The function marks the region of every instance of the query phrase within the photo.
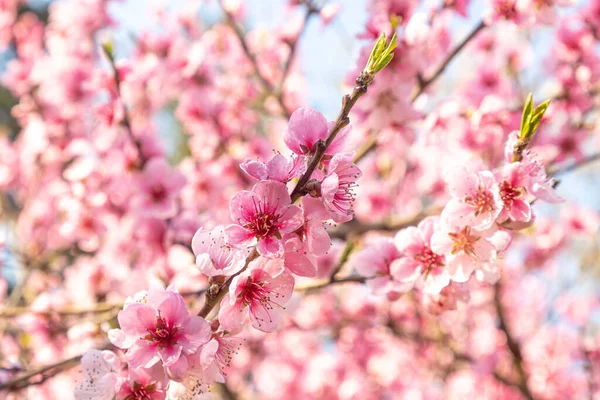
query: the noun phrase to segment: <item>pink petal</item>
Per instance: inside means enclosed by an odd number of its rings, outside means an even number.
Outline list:
[[[256,246],[259,254],[263,256],[280,256],[283,252],[283,246],[279,240],[273,236],[270,236],[258,242]]]
[[[233,305],[227,297],[222,300],[220,308],[218,317],[221,327],[226,331],[230,332],[238,330],[242,325],[244,321],[246,313],[246,308],[239,302],[235,302]]]
[[[278,227],[281,234],[286,234],[292,232],[296,230],[302,226],[304,222],[304,217],[302,209],[298,206],[294,205],[290,205],[284,210],[283,214],[280,215],[279,220]]]
[[[240,164],[240,168],[249,176],[260,180],[267,179],[268,177],[267,171],[267,167],[264,163],[247,158]]]
[[[285,183],[274,181],[268,180],[270,181],[259,181],[253,188],[253,192],[262,203],[264,208],[268,210],[275,210],[275,213],[280,213],[280,210],[284,210],[286,206],[290,204],[291,200]]]
[[[416,280],[419,276],[421,272],[421,266],[413,260],[405,257],[403,257],[393,261],[390,266],[390,274],[396,281],[403,282],[408,282]]]
[[[157,316],[155,308],[146,304],[134,303],[127,306],[121,311],[118,314],[118,319],[119,325],[124,333],[129,336],[141,337],[145,335],[146,329],[149,326],[153,325],[156,321]]]
[[[290,150],[298,154],[304,154],[310,151],[319,139],[325,139],[328,133],[327,124],[327,120],[317,111],[307,108],[298,108],[291,116],[288,124],[288,128],[284,135],[284,141]]]
[[[162,362],[165,367],[175,364],[179,359],[182,353],[183,346],[179,344],[176,344],[168,346],[162,347],[158,347],[158,353],[160,358]]]
[[[233,224],[226,227],[225,229],[228,239],[231,244],[238,244],[251,245],[255,238],[251,232],[238,225]]]
[[[155,364],[160,360],[156,352],[156,346],[151,344],[150,342],[143,339],[138,339],[134,344],[127,352],[127,360],[131,368],[149,368]]]
[[[465,168],[458,166],[460,167],[451,168],[444,176],[447,187],[452,196],[461,200],[472,193],[477,191],[478,185],[479,184],[477,174],[468,172]]]
[[[316,277],[317,273],[317,268],[316,263],[311,262],[307,256],[298,252],[289,252],[285,254],[285,266],[293,273],[300,276],[309,277]]]

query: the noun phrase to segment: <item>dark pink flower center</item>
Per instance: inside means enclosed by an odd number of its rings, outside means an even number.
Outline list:
[[[444,265],[443,257],[436,254],[427,246],[425,246],[422,251],[417,254],[414,258],[416,262],[420,264],[425,275],[427,275],[435,269]]]
[[[144,339],[156,344],[159,349],[170,347],[176,345],[181,334],[182,328],[178,326],[174,326],[170,324],[159,314],[156,321],[156,324],[145,329],[149,333],[144,338]]]
[[[152,188],[151,187],[150,194],[154,202],[160,202],[164,201],[167,197],[168,193],[166,189],[163,185],[159,184],[155,184]]]
[[[152,400],[153,398],[152,394],[156,392],[156,384],[151,384],[143,386],[135,381],[131,389],[131,393],[126,396],[123,400]]]
[[[397,99],[392,90],[387,90],[380,93],[377,99],[377,107],[387,111],[392,111],[397,101]]]
[[[280,215],[276,213],[276,207],[271,208],[264,201],[259,203],[254,201],[255,212],[251,216],[247,222],[243,224],[244,228],[250,231],[259,239],[264,239],[271,236],[279,237],[279,223]]]
[[[248,277],[245,284],[244,288],[238,296],[238,300],[245,306],[250,306],[250,313],[258,322],[260,326],[264,320],[256,312],[256,307],[261,307],[265,310],[270,322],[272,322],[270,311],[276,307],[285,308],[281,305],[274,301],[282,296],[280,294],[268,288],[265,282],[255,282],[252,277]]]
[[[450,238],[454,241],[452,246],[451,253],[455,254],[461,251],[470,256],[475,257],[474,244],[481,238],[471,234],[469,226],[465,226],[460,232],[454,233],[449,233]]]
[[[474,196],[467,196],[464,201],[476,209],[475,213],[476,217],[483,213],[491,211],[495,209],[495,205],[494,198],[491,192],[480,186]]]
[[[516,187],[511,184],[506,180],[501,183],[500,188],[500,195],[502,199],[504,206],[507,210],[510,210],[512,206],[514,201],[522,197],[525,193],[525,189],[521,187]]]

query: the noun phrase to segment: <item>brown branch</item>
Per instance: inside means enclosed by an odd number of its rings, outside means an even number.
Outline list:
[[[123,117],[121,123],[125,129],[129,138],[136,148],[138,154],[139,168],[142,170],[146,162],[141,143],[139,139],[135,137],[127,108],[123,99],[122,92],[122,82],[117,68],[115,62],[114,56],[111,49],[103,47],[104,53],[107,57],[113,73],[113,77],[116,88],[116,93],[122,109]]]
[[[281,80],[277,86],[276,91],[277,100],[283,109],[286,116],[289,120],[290,113],[285,104],[284,91],[284,87],[297,51],[299,40],[303,34],[308,24],[308,22],[312,15],[317,14],[321,11],[309,0],[305,4],[307,8],[302,27],[296,37],[292,41],[288,42],[290,52],[283,67]]]
[[[290,44],[290,53],[284,66],[283,77],[278,88],[268,81],[262,73],[260,69],[256,55],[251,51],[245,38],[245,34],[241,27],[237,24],[233,15],[223,7],[222,1],[218,1],[225,15],[227,23],[233,30],[241,46],[243,51],[250,63],[260,84],[266,93],[274,95],[285,117],[289,119],[291,112],[284,103],[283,88],[286,79],[292,64],[295,52],[297,42],[305,27],[303,27],[295,41]],[[316,12],[314,7],[308,7],[307,13],[304,26],[312,14]]]
[[[497,283],[494,288],[494,303],[498,317],[499,323],[499,328],[504,334],[506,338],[506,344],[512,356],[515,369],[519,379],[517,386],[523,395],[530,400],[535,400],[529,388],[527,381],[527,375],[523,365],[523,358],[520,345],[511,334],[507,322],[501,298],[501,294],[502,288],[500,283]]]
[[[487,25],[482,20],[448,55],[429,78],[424,78],[419,75],[417,85],[411,96],[411,103],[413,103],[432,83],[436,81],[455,57],[463,50],[466,45],[478,35]],[[376,148],[376,132],[368,140],[367,144],[355,155],[354,162],[357,163],[363,159],[368,154]]]
[[[229,291],[229,287],[234,278],[243,272],[248,266],[250,262],[259,257],[259,255],[255,247],[252,252],[246,260],[245,266],[237,273],[228,278],[226,282],[221,285],[212,285],[206,292],[206,298],[205,303],[200,311],[198,315],[206,319],[215,306],[222,300]]]
[[[29,307],[25,306],[15,307],[5,307],[0,310],[0,319],[5,318],[12,318],[19,315],[26,314],[31,314],[47,316],[53,315],[57,315],[65,317],[72,316],[80,316],[88,314],[96,314],[108,312],[118,309],[123,308],[123,303],[113,303],[101,302],[89,307],[68,307],[57,309],[37,310],[33,310]],[[201,290],[179,293],[184,297],[188,297],[202,295],[206,290],[202,288]]]
[[[81,354],[76,356],[48,365],[35,369],[20,376],[0,384],[0,390],[8,390],[8,392],[17,391],[30,386],[39,385],[51,378],[78,365],[83,355]],[[108,349],[112,348],[111,343],[106,343],[99,349]],[[41,377],[37,380],[31,380],[39,376]]]
[[[293,190],[291,195],[292,203],[296,201],[305,194],[305,187],[312,175],[314,171],[319,165],[323,156],[340,131],[350,123],[349,113],[360,97],[366,93],[368,85],[372,82],[372,77],[368,78],[366,73],[363,72],[356,80],[352,93],[343,97],[342,102],[342,108],[338,116],[325,141],[320,140],[315,144],[316,148],[306,171],[300,179]]]

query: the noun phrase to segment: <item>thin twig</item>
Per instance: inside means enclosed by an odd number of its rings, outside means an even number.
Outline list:
[[[84,354],[79,354],[79,355],[48,365],[35,369],[20,376],[0,384],[0,390],[8,390],[8,392],[17,391],[30,386],[39,385],[58,374],[68,370],[78,365],[83,355]],[[112,348],[111,343],[106,343],[99,349],[108,349]],[[32,379],[39,376],[41,376],[39,380],[32,381]]]
[[[74,307],[70,306],[58,309],[34,310],[27,306],[13,307],[7,307],[0,309],[0,318],[12,318],[19,315],[26,314],[45,315],[43,316],[56,315],[67,317],[70,316],[80,316],[88,314],[94,314],[103,313],[123,308],[123,303],[113,303],[101,302],[89,307]],[[201,289],[201,290],[179,293],[184,297],[198,296],[204,293],[207,289]]]
[[[501,298],[501,284],[497,283],[494,288],[494,303],[498,317],[499,323],[499,328],[505,334],[507,346],[513,358],[513,363],[519,379],[519,383],[517,386],[523,395],[530,400],[535,400],[529,388],[527,381],[527,375],[523,366],[523,358],[520,345],[513,337],[508,326]]]
[[[113,77],[116,87],[116,93],[121,106],[123,115],[121,123],[125,129],[131,141],[135,146],[138,154],[139,168],[143,170],[146,161],[140,140],[134,135],[132,125],[130,121],[129,114],[122,95],[122,82],[115,61],[112,51],[105,50],[105,52],[113,73]]]

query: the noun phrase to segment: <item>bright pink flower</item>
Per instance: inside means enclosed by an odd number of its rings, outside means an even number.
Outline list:
[[[155,157],[148,161],[138,179],[139,193],[133,198],[133,205],[138,212],[151,215],[160,218],[168,218],[173,216],[176,211],[176,198],[186,182],[184,175],[171,169],[166,160],[162,158]]]
[[[468,172],[464,167],[458,167],[449,172],[445,177],[448,189],[453,198],[447,203],[442,214],[442,218],[444,222],[453,225],[459,224],[464,226],[468,225],[475,229],[484,230],[491,227],[502,210],[503,204],[498,184],[495,178],[491,172],[485,171],[476,173]]]
[[[196,352],[198,348],[210,340],[210,326],[203,318],[190,314],[182,297],[177,292],[155,288],[148,292],[145,303],[134,302],[126,304],[123,310],[118,313],[118,320],[121,328],[109,331],[109,337],[113,344],[122,349],[127,349],[127,358],[130,366],[134,368],[148,368],[160,361],[171,377],[181,377],[187,369],[187,356]]]
[[[318,112],[309,108],[300,108],[293,112],[290,118],[287,130],[284,135],[284,141],[290,150],[299,155],[312,154],[315,150],[315,144],[320,140],[325,140],[333,123],[328,123],[324,116]],[[349,128],[346,128],[337,134],[336,138],[326,150],[326,154],[332,155],[343,150],[343,143],[347,134],[350,132]]]
[[[236,273],[243,268],[245,264],[245,260],[249,252],[231,246],[228,241],[224,226],[220,225],[211,230],[207,231],[201,229],[197,231],[192,240],[192,249],[196,257],[196,264],[202,273],[210,277],[215,276],[224,275],[228,276]]]
[[[499,182],[500,196],[503,203],[503,207],[498,217],[498,222],[503,222],[509,219],[513,221],[525,222],[529,222],[532,216],[531,207],[529,202],[526,197],[527,193],[526,188],[528,181],[528,177],[524,169],[519,162],[505,165],[496,175]]]
[[[358,167],[352,162],[353,153],[337,153],[331,160],[329,164],[327,174],[321,184],[321,191],[324,205],[333,220],[339,223],[346,222],[353,218],[354,189],[357,179],[361,177],[362,173]]]
[[[402,256],[393,262],[390,267],[390,272],[394,279],[402,282],[414,284],[418,279],[422,282],[424,290],[429,293],[439,293],[443,288],[449,284],[450,278],[445,266],[445,260],[443,255],[437,254],[431,249],[431,238],[433,234],[439,227],[439,218],[430,217],[425,219],[419,223],[418,227],[409,227],[398,232],[394,240],[395,244]]]
[[[260,257],[251,262],[247,270],[234,278],[230,286],[229,296],[223,299],[219,315],[219,320],[224,330],[229,331],[234,331],[240,328],[248,314],[253,327],[264,332],[272,332],[279,324],[285,306],[292,295],[294,284],[294,278],[284,267],[283,259],[269,259]]]
[[[240,191],[233,198],[230,205],[231,218],[238,223],[235,225],[230,225],[225,229],[231,244],[251,245],[257,241],[257,249],[261,255],[270,256],[282,254],[283,248],[281,241],[282,236],[296,230],[302,226],[303,216],[301,208],[291,204],[291,200],[286,187],[283,183],[274,181],[260,181],[254,186],[252,191]]]
[[[303,174],[306,170],[306,165],[304,156],[293,156],[289,159],[281,154],[277,154],[266,163],[265,163],[247,158],[244,162],[240,164],[240,168],[248,175],[259,180],[273,180],[285,183]]]

